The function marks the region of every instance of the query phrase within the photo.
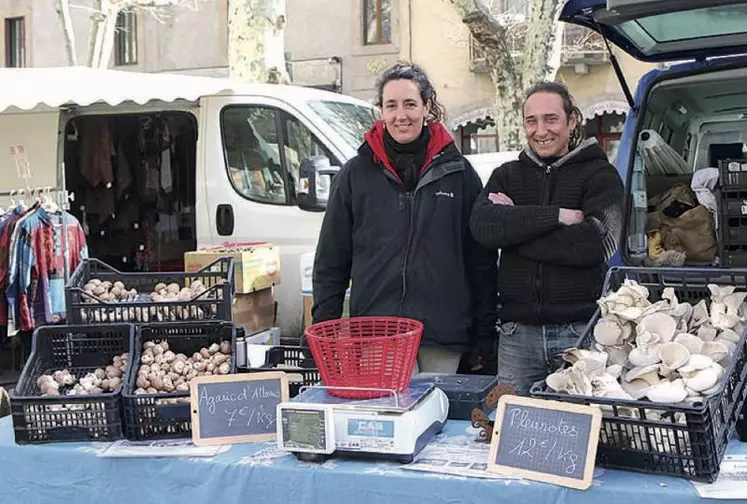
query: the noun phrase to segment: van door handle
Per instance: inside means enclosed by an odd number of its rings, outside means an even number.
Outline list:
[[[234,215],[232,205],[228,204],[221,204],[217,206],[216,215],[216,223],[217,233],[221,236],[228,236],[233,234],[234,230]]]

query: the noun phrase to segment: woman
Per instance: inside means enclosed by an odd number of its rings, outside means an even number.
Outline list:
[[[319,238],[313,273],[313,323],[341,317],[346,288],[352,280],[350,316],[402,316],[422,321],[424,329],[415,372],[455,373],[464,352],[469,351],[474,370],[480,368],[480,359],[492,357],[495,346],[497,252],[478,245],[469,232],[470,209],[481,190],[481,182],[473,168],[458,151],[451,136],[441,122],[443,109],[437,101],[435,89],[423,71],[415,65],[402,62],[383,72],[377,83],[377,104],[382,110],[382,118],[366,134],[357,155],[345,164],[335,178]]]

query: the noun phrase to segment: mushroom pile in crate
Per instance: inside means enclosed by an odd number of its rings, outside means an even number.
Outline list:
[[[710,300],[702,299],[695,305],[677,300],[673,287],[664,288],[660,301],[650,302],[648,289],[628,278],[618,290],[598,300],[601,314],[593,329],[593,344],[591,349],[569,349],[564,352],[564,360],[573,364],[546,377],[547,386],[554,391],[577,395],[633,400],[648,400],[655,403],[674,404],[694,404],[719,391],[724,379],[725,371],[740,341],[740,335],[745,326],[747,292],[735,292],[735,287],[709,284]]]

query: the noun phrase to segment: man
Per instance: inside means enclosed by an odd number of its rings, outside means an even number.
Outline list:
[[[501,249],[499,269],[499,328],[498,377],[501,382],[513,385],[518,394],[526,395],[534,382],[541,380],[562,365],[562,351],[575,345],[595,310],[606,272],[606,262],[616,251],[622,220],[623,184],[618,174],[594,139],[583,140],[582,118],[566,87],[559,83],[541,82],[528,91],[524,105],[524,126],[528,144],[517,161],[508,162],[495,170],[474,205],[470,223],[471,231],[478,242],[493,249]]]

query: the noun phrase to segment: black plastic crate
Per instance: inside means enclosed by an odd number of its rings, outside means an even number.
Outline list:
[[[148,341],[160,342],[167,341],[171,351],[190,356],[204,347],[227,340],[231,342],[230,375],[236,372],[235,354],[236,342],[236,330],[232,323],[213,321],[206,322],[187,322],[179,324],[140,325],[134,341],[133,360],[122,395],[125,425],[124,432],[125,437],[130,440],[142,440],[191,437],[190,392],[180,392],[149,394],[135,394],[137,377],[144,343]]]
[[[423,383],[431,383],[445,393],[449,400],[448,418],[458,420],[471,420],[473,409],[479,409],[489,415],[493,409],[486,404],[488,395],[498,384],[497,376],[454,374],[448,375],[428,373],[420,373],[412,378],[412,384]]]
[[[100,394],[51,397],[42,397],[37,386],[37,379],[43,375],[66,369],[79,378],[99,368],[105,368],[111,364],[114,356],[128,353],[125,377],[132,365],[132,351],[135,329],[130,323],[92,326],[49,326],[37,328],[32,337],[32,350],[15,389],[11,394],[11,407],[16,443],[23,444],[57,442],[110,441],[122,438],[121,393],[125,380],[115,391]]]
[[[67,319],[76,324],[93,324],[117,322],[125,322],[139,324],[148,324],[203,320],[232,321],[233,276],[234,262],[233,258],[221,258],[195,272],[143,272],[129,273],[121,272],[96,259],[86,259],[81,262],[70,279],[66,287]],[[93,278],[114,283],[118,281],[122,282],[126,289],[135,289],[139,295],[133,300],[120,302],[102,301],[84,290],[84,286]],[[194,281],[200,281],[206,287],[205,291],[188,301],[151,301],[150,296],[155,286],[160,283],[168,284],[175,283],[182,287],[189,287]]]
[[[268,350],[267,357],[267,361],[265,365],[257,368],[251,368],[247,366],[241,366],[236,368],[239,373],[249,373],[273,371],[282,371],[286,373],[289,384],[289,397],[295,397],[299,393],[302,387],[315,385],[321,383],[321,377],[318,369],[313,359],[304,355],[304,351],[308,352],[308,349],[298,346],[274,346]]]
[[[747,187],[747,159],[728,159],[719,161],[719,183],[722,188],[739,187]]]
[[[729,440],[734,433],[747,393],[747,333],[743,333],[725,375],[719,392],[692,406],[659,404],[648,401],[633,401],[571,395],[549,391],[544,381],[535,383],[531,391],[532,397],[588,405],[597,405],[602,408],[603,416],[597,452],[597,464],[604,467],[680,477],[695,481],[712,482],[718,477],[721,462]],[[646,268],[622,267],[609,270],[603,291],[604,296],[618,289],[626,277],[648,288],[651,302],[658,301],[665,287],[673,287],[679,300],[694,303],[711,295],[706,284],[737,285],[742,291],[747,285],[747,270],[729,270],[690,268]],[[584,349],[591,348],[594,342],[593,328],[600,315],[598,310],[575,346]]]
[[[742,244],[747,245],[747,216],[743,218],[730,219],[724,218],[721,224],[721,238],[725,244]],[[731,221],[737,221],[735,222],[729,222]]]
[[[721,219],[729,221],[727,220],[734,218],[740,218],[747,217],[747,203],[744,201],[747,200],[747,190],[743,191],[725,192],[720,193],[718,200],[719,202],[719,214]]]
[[[726,268],[747,268],[747,244],[724,243],[723,241],[719,245],[719,265]]]

